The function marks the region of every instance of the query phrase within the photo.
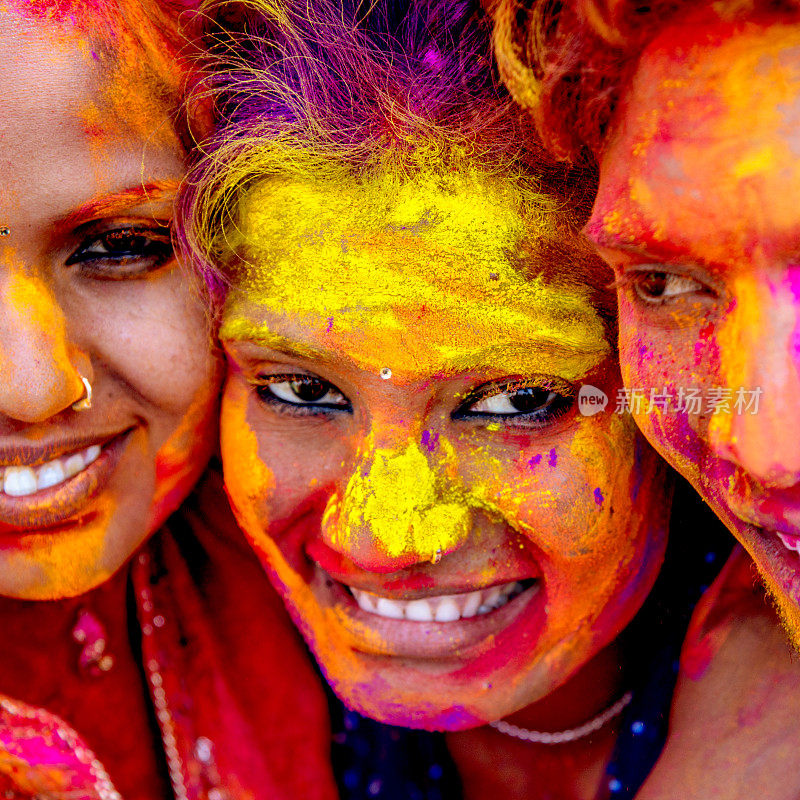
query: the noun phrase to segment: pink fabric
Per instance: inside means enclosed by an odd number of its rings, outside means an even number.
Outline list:
[[[74,800],[118,800],[119,796],[96,757],[81,739],[63,720],[43,710],[0,696],[0,794],[8,794],[12,797],[62,797]]]

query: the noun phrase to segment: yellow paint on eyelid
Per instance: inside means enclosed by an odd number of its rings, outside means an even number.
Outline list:
[[[222,339],[268,341],[275,325],[302,330],[303,336],[337,349],[371,369],[380,368],[382,358],[396,371],[404,368],[419,373],[437,373],[446,364],[468,368],[477,348],[497,345],[490,361],[499,369],[548,372],[557,351],[560,375],[571,380],[586,374],[610,352],[587,287],[551,285],[523,273],[528,259],[521,242],[554,236],[553,208],[544,207],[522,219],[513,190],[469,174],[449,178],[449,185],[430,178],[406,184],[378,180],[336,188],[289,180],[264,182],[242,201],[239,230],[231,233],[230,244],[247,260],[226,305],[221,332]]]

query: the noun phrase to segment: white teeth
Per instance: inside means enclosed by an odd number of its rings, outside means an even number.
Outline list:
[[[522,592],[525,587],[519,582],[511,582],[502,586],[496,586],[489,589],[454,595],[443,595],[406,601],[389,599],[354,588],[350,589],[360,608],[366,611],[377,615],[394,619],[405,619],[418,622],[450,622],[485,614],[495,610],[508,603],[511,598]]]
[[[450,622],[460,619],[460,612],[458,606],[452,597],[444,597],[440,602],[437,609],[435,617],[435,621],[440,622]]]
[[[488,606],[492,607],[500,596],[500,586],[493,586],[484,597],[482,605]]]
[[[93,445],[80,452],[71,454],[67,457],[54,459],[34,468],[27,466],[7,466],[4,470],[0,469],[0,488],[5,494],[16,497],[29,495],[35,492],[56,486],[73,477],[85,469],[99,457],[102,451],[100,445]]]
[[[401,619],[404,618],[404,610],[401,603],[387,598],[379,597],[376,606],[376,613],[381,616],[397,619]]]
[[[37,489],[37,482],[35,472],[29,467],[8,467],[5,469],[4,482],[4,491],[7,495],[14,496],[25,496],[34,493]]]
[[[86,466],[94,462],[99,456],[101,452],[100,446],[96,445],[92,445],[84,452],[83,456]]]
[[[59,460],[55,460],[47,463],[38,469],[37,474],[37,489],[41,490],[47,488],[57,485],[65,480],[65,472],[63,467]]]
[[[372,595],[364,591],[353,589],[352,592],[359,605],[364,610],[375,614],[375,603]]]
[[[777,534],[783,544],[788,550],[800,553],[800,536],[796,535],[789,535],[777,532]]]
[[[434,617],[433,611],[429,602],[423,598],[415,601],[408,602],[405,609],[405,618],[410,620],[424,622],[433,621]]]
[[[470,618],[476,615],[481,604],[482,594],[480,591],[475,591],[467,595],[462,609],[461,616],[464,618]]]
[[[79,454],[74,454],[65,460],[64,465],[64,473],[67,478],[72,477],[84,469],[86,465],[83,456]]]

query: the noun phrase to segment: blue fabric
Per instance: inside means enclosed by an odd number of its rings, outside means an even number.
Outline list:
[[[332,708],[333,742],[333,762],[342,800],[461,800],[461,786],[454,766],[448,754],[443,735],[384,725],[343,708],[337,700]]]

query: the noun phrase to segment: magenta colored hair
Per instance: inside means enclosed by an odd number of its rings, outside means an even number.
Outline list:
[[[491,21],[478,4],[467,0],[422,0],[409,4],[378,0],[368,3],[329,0],[272,2],[262,0],[216,1],[205,7],[209,19],[204,40],[209,51],[208,76],[200,97],[213,102],[214,130],[199,147],[181,198],[178,228],[181,248],[217,303],[223,298],[237,258],[228,247],[225,232],[235,226],[238,200],[253,182],[270,175],[288,175],[313,180],[330,175],[366,176],[388,170],[408,180],[420,169],[449,171],[465,167],[510,180],[531,203],[540,202],[543,194],[561,201],[566,213],[557,214],[562,236],[541,245],[549,250],[543,264],[588,263],[584,252],[579,258],[576,229],[589,206],[593,189],[592,176],[572,171],[545,156],[525,115],[518,111],[499,82],[491,59]],[[608,274],[592,260],[596,272],[588,282],[596,286],[608,284]],[[576,266],[574,280],[589,273]]]

